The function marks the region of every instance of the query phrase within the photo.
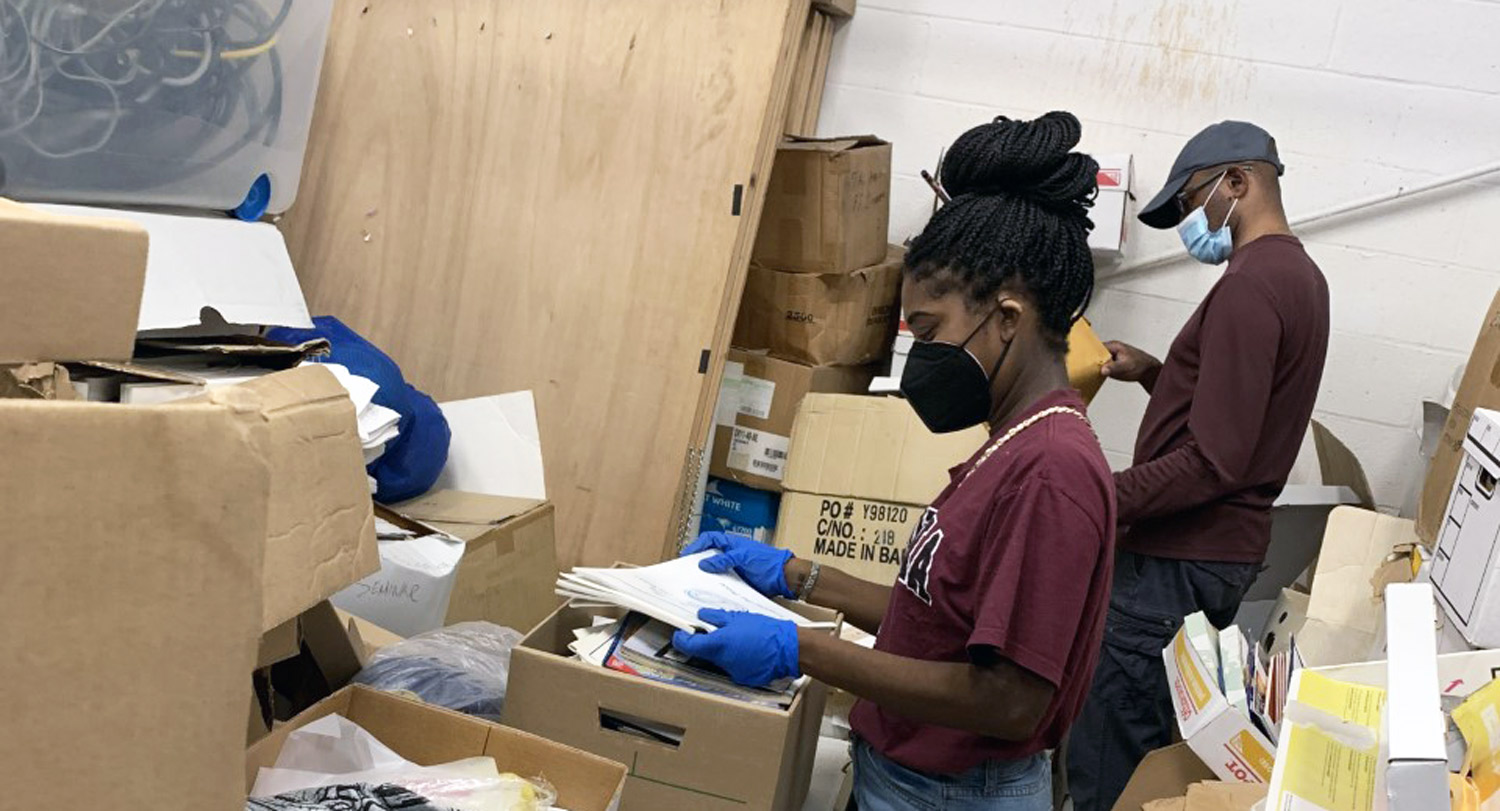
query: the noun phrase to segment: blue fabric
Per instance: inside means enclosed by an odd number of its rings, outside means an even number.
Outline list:
[[[396,363],[378,348],[331,315],[314,318],[314,329],[273,328],[266,335],[273,340],[295,344],[318,338],[328,339],[332,354],[318,361],[343,365],[355,374],[373,380],[379,387],[373,402],[400,413],[399,436],[388,444],[381,457],[367,467],[367,471],[377,482],[376,500],[392,503],[420,496],[431,488],[446,464],[451,436],[447,421],[433,400],[407,383]]]
[[[854,779],[851,806],[861,811],[1053,811],[1050,755],[1041,753],[1015,761],[992,761],[955,776],[926,774],[909,769],[882,756],[857,735],[853,742]]]
[[[488,682],[447,663],[427,657],[403,657],[397,656],[374,662],[356,675],[353,682],[381,690],[409,692],[430,704],[499,722],[503,714],[504,692],[497,693]]]

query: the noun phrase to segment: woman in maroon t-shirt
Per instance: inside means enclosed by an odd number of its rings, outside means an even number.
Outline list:
[[[1078,395],[1069,388],[1064,364],[1069,328],[1088,304],[1093,284],[1086,209],[1096,189],[1096,161],[1071,151],[1080,138],[1079,122],[1068,113],[1051,113],[1028,123],[999,118],[961,135],[942,164],[943,183],[953,196],[909,246],[902,297],[908,323],[917,340],[902,376],[902,391],[929,428],[942,433],[988,422],[992,438],[965,464],[952,470],[952,481],[923,514],[906,548],[896,583],[876,585],[741,537],[708,533],[686,551],[722,550],[701,564],[708,571],[734,570],[763,592],[839,609],[850,623],[878,635],[873,651],[759,615],[708,611],[703,617],[720,630],[673,639],[682,651],[714,661],[740,683],[757,684],[806,673],[861,698],[851,717],[855,738],[854,802],[861,811],[893,809],[1052,809],[1050,756],[1081,708],[1099,651],[1113,558],[1115,511],[1112,478]]]

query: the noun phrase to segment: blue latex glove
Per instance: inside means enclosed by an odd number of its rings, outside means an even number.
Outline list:
[[[711,662],[727,672],[735,683],[751,687],[762,687],[779,679],[800,677],[797,626],[791,621],[775,619],[754,613],[704,609],[699,612],[699,619],[720,628],[716,631],[692,634],[679,630],[674,633],[673,644],[678,650],[690,656]]]
[[[795,599],[797,595],[790,589],[785,577],[785,564],[794,556],[790,551],[775,548],[741,535],[718,532],[704,532],[682,552],[684,556],[710,550],[719,550],[721,554],[703,560],[699,566],[705,572],[722,573],[732,569],[750,585],[766,596]]]

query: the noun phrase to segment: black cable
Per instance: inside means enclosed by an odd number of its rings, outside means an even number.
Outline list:
[[[256,0],[147,0],[115,14],[86,13],[76,5],[47,0],[0,0],[0,155],[10,166],[13,186],[42,186],[66,176],[71,187],[92,186],[99,190],[142,190],[178,182],[215,167],[249,146],[274,144],[280,132],[285,76],[278,48],[229,60],[223,55],[262,47],[279,35],[290,14],[292,0],[283,0],[273,16]]]

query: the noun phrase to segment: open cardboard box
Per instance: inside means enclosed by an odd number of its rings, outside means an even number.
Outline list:
[[[335,693],[249,747],[244,756],[245,792],[253,785],[260,768],[273,766],[289,733],[322,717],[337,713],[354,722],[404,758],[420,765],[434,765],[477,756],[492,756],[502,772],[547,779],[558,791],[558,805],[571,811],[611,811],[617,807],[627,771],[623,765],[543,738],[406,698],[359,686],[352,686]]]
[[[807,794],[828,687],[810,679],[787,711],[770,709],[596,667],[570,657],[571,630],[589,625],[593,616],[610,612],[562,607],[534,629],[513,651],[504,723],[625,763],[630,767],[622,808],[626,811],[673,809],[799,809]],[[680,744],[650,739],[618,729],[642,722],[673,730]],[[786,604],[790,609],[819,621],[837,620],[837,613],[801,604]]]

